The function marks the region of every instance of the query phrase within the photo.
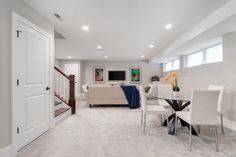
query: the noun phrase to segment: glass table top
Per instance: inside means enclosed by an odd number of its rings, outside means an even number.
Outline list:
[[[172,92],[171,94],[159,95],[151,95],[154,97],[158,99],[168,100],[175,101],[182,101],[187,102],[191,100],[190,97],[181,93],[178,93],[178,95],[174,95]]]

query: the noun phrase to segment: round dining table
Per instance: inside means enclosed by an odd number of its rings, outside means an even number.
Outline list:
[[[183,111],[186,107],[190,105],[191,101],[187,99],[184,98],[184,95],[177,96],[169,95],[167,96],[156,96],[157,98],[158,99],[166,101],[169,105],[175,112],[174,111],[170,116],[168,116],[169,125],[168,132],[170,135],[174,135],[175,131],[175,122],[176,114],[174,113],[177,111]],[[187,127],[190,131],[190,124],[189,124],[183,120],[182,119],[178,119],[180,122],[182,126],[183,127]],[[197,135],[197,133],[193,127],[192,128],[192,135]],[[162,125],[167,127],[167,118],[162,124]]]

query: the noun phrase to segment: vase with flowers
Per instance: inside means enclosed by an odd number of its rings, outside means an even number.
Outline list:
[[[180,89],[178,85],[177,78],[177,73],[175,72],[171,72],[169,73],[165,76],[165,80],[168,80],[169,84],[172,86],[173,92],[173,96],[179,96]]]

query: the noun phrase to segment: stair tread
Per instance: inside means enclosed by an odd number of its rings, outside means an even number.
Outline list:
[[[55,117],[56,117],[69,110],[71,108],[60,108],[56,110],[55,113]]]
[[[54,104],[56,106],[60,104],[62,104],[62,102],[60,101],[55,101]]]

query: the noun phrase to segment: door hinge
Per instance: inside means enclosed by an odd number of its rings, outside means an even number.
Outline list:
[[[17,134],[19,134],[19,127],[17,127]]]
[[[17,79],[17,86],[19,86],[19,79]]]
[[[20,33],[21,33],[23,32],[19,30],[15,31],[17,32],[17,38],[19,38]]]

